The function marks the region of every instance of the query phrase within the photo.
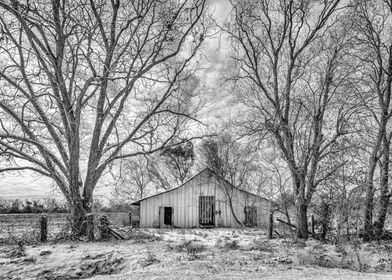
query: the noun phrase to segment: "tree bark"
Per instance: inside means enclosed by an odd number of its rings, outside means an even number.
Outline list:
[[[71,233],[72,235],[77,237],[85,235],[86,231],[86,224],[87,226],[86,220],[87,222],[86,217],[87,212],[84,208],[81,199],[77,199],[76,201],[71,202],[70,207],[70,213]]]
[[[94,234],[94,217],[92,213],[90,213],[86,215],[87,225],[87,230],[86,228],[87,236],[88,241],[93,241],[95,239]]]
[[[327,233],[329,229],[330,211],[330,206],[327,201],[322,201],[321,206],[321,221],[322,229],[321,234],[320,236],[322,241],[325,241],[326,239]]]
[[[294,191],[296,198],[295,202],[296,210],[296,225],[297,237],[301,239],[308,239],[308,223],[307,216],[308,202],[305,196],[306,185],[305,182],[305,177],[300,171],[296,170],[295,171],[291,170],[294,180],[294,185],[293,183]]]
[[[364,212],[364,222],[363,233],[362,235],[365,242],[372,240],[374,236],[373,225],[373,219],[374,197],[374,175],[377,164],[378,156],[383,136],[385,134],[386,120],[384,116],[379,128],[378,132],[377,139],[373,147],[373,150],[369,160],[369,164],[366,179],[366,192]]]
[[[390,154],[389,156],[390,148],[390,140],[385,137],[383,139],[383,157],[381,163],[380,170],[381,168],[380,175],[380,185],[381,189],[380,202],[380,209],[378,213],[377,221],[374,224],[374,234],[376,238],[380,238],[382,236],[386,218],[386,216],[390,201],[390,195],[388,182],[389,180],[389,164]]]
[[[91,213],[92,209],[91,197],[83,198],[79,196],[81,195],[77,194],[70,203],[70,213],[71,233],[72,235],[77,237],[81,236],[85,236],[88,233],[87,228],[87,215]]]
[[[365,209],[364,220],[364,224],[363,237],[364,241],[370,241],[373,237],[373,227],[372,223],[373,209],[373,203],[374,205],[373,198],[374,194],[373,187],[373,182],[368,182],[367,187],[366,196]]]
[[[297,237],[301,239],[308,239],[308,228],[307,213],[307,209],[308,205],[305,203],[301,203],[297,205],[297,216],[296,214],[297,222]]]
[[[286,218],[288,223],[291,223],[290,215],[289,214],[287,204],[285,201],[284,206],[284,210]]]

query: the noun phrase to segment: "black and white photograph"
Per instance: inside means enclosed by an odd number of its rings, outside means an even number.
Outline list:
[[[392,56],[392,0],[0,0],[0,280],[66,280],[70,279],[157,280],[306,279],[329,280],[392,279]]]

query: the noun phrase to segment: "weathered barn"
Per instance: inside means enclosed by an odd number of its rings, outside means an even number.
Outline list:
[[[207,168],[202,171],[181,186],[140,200],[132,204],[140,206],[140,227],[161,227],[170,226],[182,228],[203,227],[240,227],[239,221],[246,226],[267,227],[268,212],[270,212],[271,202],[267,199],[234,187],[211,170]]]

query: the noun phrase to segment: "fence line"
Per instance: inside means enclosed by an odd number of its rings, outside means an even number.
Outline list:
[[[22,214],[0,214],[0,243],[8,243],[8,242],[22,239],[33,242],[36,241],[53,240],[57,238],[65,232],[69,231],[68,213],[24,213]],[[99,216],[104,215],[109,219],[112,224],[121,227],[131,225],[130,216],[131,216],[129,212],[98,212],[93,213],[95,222],[97,222]],[[132,222],[134,223],[140,218],[132,213]],[[42,222],[41,218],[43,214],[46,216],[45,226]],[[41,233],[46,230],[45,238]]]

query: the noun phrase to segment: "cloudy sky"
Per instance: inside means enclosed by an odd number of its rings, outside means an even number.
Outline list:
[[[222,87],[220,80],[221,72],[228,68],[228,59],[229,51],[227,43],[224,36],[219,35],[205,42],[206,44],[204,51],[207,57],[207,61],[205,64],[205,69],[199,74],[201,82],[205,84],[206,89],[204,94],[208,102],[204,112],[209,117],[218,120],[228,114],[227,108],[227,104],[230,103],[231,97]],[[33,198],[41,198],[49,196],[61,197],[61,194],[56,190],[54,185],[50,179],[40,176],[35,175],[31,172],[24,172],[23,175],[13,174],[0,177],[0,199],[13,199],[18,198],[22,199]],[[211,9],[213,16],[221,25],[231,10],[231,6],[228,0],[209,0]],[[101,187],[96,190],[98,195],[106,196],[110,193],[107,188]]]

